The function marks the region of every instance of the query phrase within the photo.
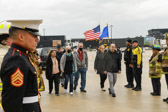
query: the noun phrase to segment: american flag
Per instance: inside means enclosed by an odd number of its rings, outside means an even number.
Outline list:
[[[89,30],[84,33],[85,37],[85,39],[86,41],[91,40],[99,39],[100,33],[100,25],[98,25],[98,26],[94,28],[91,30]]]

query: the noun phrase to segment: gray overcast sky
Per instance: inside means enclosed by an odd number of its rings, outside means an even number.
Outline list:
[[[133,37],[143,35],[141,36],[146,36],[148,30],[152,28],[168,28],[168,0],[0,0],[0,21],[12,19],[44,19],[43,23],[40,27],[40,31],[43,35],[43,28],[46,28],[45,35],[66,35],[67,39],[74,38],[84,38],[83,33],[87,30],[89,30],[95,27],[100,23],[102,30],[106,24],[113,25],[113,37],[118,38]]]

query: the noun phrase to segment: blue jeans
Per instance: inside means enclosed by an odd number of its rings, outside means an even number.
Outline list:
[[[79,74],[81,74],[81,88],[79,89],[84,90],[85,89],[86,83],[86,68],[81,68],[79,69],[78,69],[77,73],[75,75],[75,79],[74,83],[75,87],[77,87],[79,78]]]
[[[70,88],[70,92],[73,92],[73,74],[64,74],[65,79],[64,88],[65,89],[67,89],[69,78],[70,80],[70,86],[69,84]]]

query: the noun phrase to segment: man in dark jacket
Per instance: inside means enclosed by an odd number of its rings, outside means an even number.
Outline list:
[[[112,97],[116,97],[114,89],[114,86],[116,82],[117,78],[117,73],[120,73],[121,69],[121,60],[119,55],[115,49],[115,44],[111,44],[110,47],[110,49],[108,53],[106,54],[105,59],[105,69],[104,73],[107,74],[107,75],[109,79],[110,88],[109,89],[109,93],[112,94]]]
[[[61,45],[59,44],[58,43],[56,53],[56,57],[58,61],[59,67],[59,72],[60,70],[61,71],[60,67],[60,61],[63,54],[63,51],[61,49]],[[62,86],[63,88],[64,86],[64,78],[62,74],[61,73],[61,72],[60,73],[60,82]]]
[[[132,49],[132,40],[128,39],[126,43],[127,47],[125,51],[124,52],[124,59],[126,67],[126,75],[128,84],[126,85],[124,86],[128,88],[133,88],[134,87],[133,80],[133,72],[131,64]]]
[[[61,56],[62,58],[63,52],[61,51],[61,47],[60,43],[57,47],[56,52],[56,56],[58,60],[58,61],[60,65]],[[60,67],[59,68],[60,70]]]

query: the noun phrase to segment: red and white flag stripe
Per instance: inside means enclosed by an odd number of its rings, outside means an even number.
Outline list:
[[[85,37],[85,39],[86,41],[91,40],[99,39],[100,33],[101,32],[94,33],[94,32],[93,28],[92,30],[89,30],[84,33]]]

